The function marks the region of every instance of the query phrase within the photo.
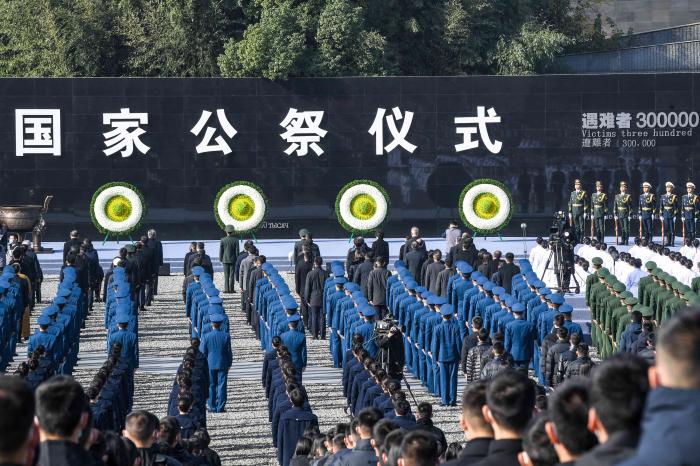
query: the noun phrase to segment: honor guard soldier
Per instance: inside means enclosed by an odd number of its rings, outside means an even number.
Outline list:
[[[603,191],[603,187],[602,182],[596,180],[596,192],[592,194],[591,198],[592,220],[592,229],[595,233],[595,236],[599,242],[603,243],[605,239],[605,217],[608,213],[607,200],[607,195]]]
[[[665,246],[675,246],[675,222],[676,216],[679,210],[679,198],[673,193],[674,185],[670,182],[665,183],[666,194],[662,195],[660,199],[660,213],[662,224],[663,236],[662,241]]]
[[[682,219],[684,231],[684,242],[686,238],[692,240],[696,239],[695,226],[695,222],[698,211],[700,208],[698,204],[698,197],[695,193],[695,185],[691,181],[686,183],[687,194],[682,197]]]
[[[639,201],[640,236],[649,241],[653,241],[653,224],[655,209],[655,196],[651,191],[652,185],[645,181],[642,186],[643,192],[640,196]]]
[[[577,241],[581,241],[584,236],[585,226],[585,217],[588,211],[588,206],[587,193],[582,188],[581,180],[577,179],[574,182],[575,186],[575,190],[571,192],[569,203],[568,205],[570,221],[574,229]]]
[[[630,223],[631,201],[631,195],[627,193],[627,184],[623,180],[620,184],[620,193],[615,196],[614,203],[614,213],[616,225],[619,221],[621,236],[621,245],[629,245]]]

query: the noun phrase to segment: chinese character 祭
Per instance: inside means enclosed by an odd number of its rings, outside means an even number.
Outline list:
[[[324,111],[312,111],[298,112],[295,108],[290,108],[287,115],[279,125],[287,130],[279,136],[284,140],[291,145],[284,151],[288,156],[295,152],[299,156],[306,156],[310,147],[318,157],[324,153],[323,149],[319,146],[318,142],[326,135],[327,131],[320,128],[320,124],[324,114]]]

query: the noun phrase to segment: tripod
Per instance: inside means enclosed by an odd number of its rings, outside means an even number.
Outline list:
[[[576,293],[580,293],[580,285],[576,277],[575,270],[570,266],[565,263],[564,258],[563,246],[558,242],[550,243],[551,248],[549,256],[545,264],[544,270],[539,280],[543,280],[550,263],[554,259],[553,269],[554,268],[557,284],[557,288],[562,292],[571,292],[572,288],[569,281],[564,289],[563,285],[568,272],[568,276],[574,280]]]
[[[384,348],[380,347],[380,351],[378,355],[378,359],[380,363],[382,368],[388,373],[390,372],[389,364],[390,360],[390,347]],[[406,385],[406,387],[417,408],[418,404],[413,392],[403,370],[403,366],[402,365],[400,376],[403,381]],[[375,334],[375,336],[369,341],[373,341],[380,336]],[[405,355],[404,357],[404,367],[405,365]]]

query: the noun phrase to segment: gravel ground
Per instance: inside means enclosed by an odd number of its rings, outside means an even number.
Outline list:
[[[246,325],[240,307],[240,294],[224,295],[224,304],[232,321],[240,317],[242,325],[232,325],[234,368],[229,374],[227,413],[208,414],[208,427],[212,440],[212,446],[220,455],[224,465],[274,465],[276,456],[271,442],[270,425],[267,419],[267,403],[260,381],[263,354],[251,328]],[[160,277],[159,294],[151,307],[139,316],[139,341],[142,366],[136,373],[135,409],[147,409],[160,417],[164,416],[177,362],[188,346],[188,329],[181,297],[182,276]],[[348,418],[343,411],[344,403],[339,372],[331,370],[332,364],[327,341],[308,339],[309,366],[306,371],[329,375],[315,377],[316,383],[305,383],[314,412],[318,416],[322,432],[340,422],[347,422]],[[80,360],[74,372],[76,379],[87,386],[105,355],[106,332],[103,326],[104,313],[102,304],[96,304],[81,335]],[[434,405],[434,422],[446,432],[448,442],[461,441],[463,437],[457,422],[458,408],[440,408],[438,399],[427,393],[417,380],[408,378],[417,401],[431,401]],[[57,276],[46,278],[42,291],[45,297],[56,296]],[[23,344],[17,349],[20,356],[14,364],[22,361],[27,347]],[[215,283],[222,290],[222,273],[215,273]],[[293,275],[285,275],[293,289]],[[38,311],[31,316],[34,328]]]

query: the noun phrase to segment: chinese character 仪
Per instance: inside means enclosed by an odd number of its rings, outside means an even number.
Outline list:
[[[309,147],[319,156],[324,153],[323,149],[317,144],[328,132],[319,127],[325,111],[305,111],[299,112],[294,108],[290,108],[287,115],[279,125],[287,130],[279,136],[284,140],[291,145],[284,152],[289,155],[296,151],[298,157],[307,155]]]
[[[201,141],[196,147],[197,154],[219,151],[226,155],[232,152],[231,148],[224,138],[220,135],[215,138],[216,144],[211,144],[211,140],[216,132],[215,128],[208,126],[204,135]],[[217,116],[221,127],[230,140],[238,133],[228,120],[223,109],[217,109]],[[212,113],[204,109],[197,123],[191,130],[191,133],[198,136],[208,121]]]
[[[472,140],[472,136],[478,132],[481,140],[489,151],[494,154],[499,153],[502,147],[502,142],[497,140],[492,141],[488,133],[487,124],[492,123],[501,123],[501,118],[491,106],[486,113],[484,106],[477,106],[477,117],[456,117],[454,121],[456,125],[477,124],[479,127],[456,127],[456,134],[462,134],[464,138],[463,142],[455,145],[456,152],[460,152],[478,147],[479,141]]]
[[[130,108],[121,108],[119,113],[103,113],[103,125],[110,125],[116,129],[103,133],[105,139],[104,143],[107,148],[103,151],[107,157],[121,151],[121,156],[125,158],[131,156],[135,146],[141,154],[145,154],[151,149],[140,140],[140,136],[147,132],[139,126],[148,124],[148,113],[130,113]]]
[[[15,109],[16,137],[16,156],[23,156],[26,154],[50,154],[54,156],[61,156],[61,140],[60,109]]]
[[[379,155],[390,152],[399,146],[411,153],[418,147],[405,139],[410,129],[414,113],[410,111],[406,111],[403,115],[398,107],[394,107],[391,114],[385,117],[386,109],[378,108],[375,119],[368,132],[375,137],[375,154]],[[393,138],[392,142],[384,146],[384,127],[383,122],[384,118]],[[395,122],[400,120],[404,120],[399,131]]]

